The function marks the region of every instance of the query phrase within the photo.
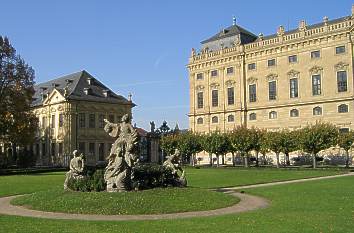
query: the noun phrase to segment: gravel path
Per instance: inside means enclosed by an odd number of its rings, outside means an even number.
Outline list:
[[[266,199],[246,194],[239,193],[232,191],[225,191],[225,193],[235,196],[240,198],[240,202],[234,205],[229,207],[212,210],[204,211],[198,211],[177,213],[165,214],[143,215],[104,215],[82,214],[73,214],[53,212],[47,212],[28,209],[21,206],[15,206],[10,204],[10,201],[19,196],[12,196],[0,198],[0,214],[21,216],[42,218],[55,219],[86,220],[109,221],[139,220],[148,220],[171,219],[212,216],[237,213],[268,207],[269,203]]]

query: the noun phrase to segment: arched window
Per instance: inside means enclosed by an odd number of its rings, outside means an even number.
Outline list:
[[[219,117],[216,116],[212,117],[212,123],[218,123],[218,118]]]
[[[272,111],[270,112],[269,113],[269,119],[276,119],[277,117],[277,112],[276,111]]]
[[[252,113],[250,114],[249,115],[249,119],[250,121],[255,120],[256,120],[256,113]]]
[[[227,117],[228,121],[229,122],[234,122],[234,115],[228,115],[228,119]]]
[[[290,112],[290,117],[298,117],[299,115],[299,111],[296,109],[292,109]]]
[[[342,104],[338,106],[338,113],[347,113],[348,111],[348,105],[344,104]]]
[[[203,124],[203,118],[199,117],[198,119],[197,117],[197,124]]]
[[[318,106],[314,108],[313,109],[313,115],[322,115],[322,108]]]

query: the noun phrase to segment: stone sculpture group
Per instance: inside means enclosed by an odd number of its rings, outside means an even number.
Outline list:
[[[109,156],[107,157],[108,163],[105,169],[104,178],[106,185],[106,192],[117,192],[128,191],[132,189],[132,180],[134,177],[134,168],[138,161],[137,147],[138,143],[138,136],[137,132],[131,124],[128,113],[122,117],[121,122],[116,124],[104,119],[105,125],[103,130],[116,140],[113,142]],[[182,169],[180,160],[181,156],[179,151],[177,149],[175,153],[167,157],[167,159],[163,164],[164,167],[171,172],[174,179],[174,186],[185,187],[187,184],[184,171]],[[73,153],[73,158],[70,163],[70,171],[66,173],[66,177],[64,185],[65,190],[69,189],[68,184],[71,179],[77,180],[84,178],[83,172],[84,170],[84,158],[82,154],[78,156],[78,152],[76,149]]]

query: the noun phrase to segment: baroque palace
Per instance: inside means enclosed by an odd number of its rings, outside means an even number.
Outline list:
[[[329,121],[340,127],[343,132],[354,128],[353,42],[354,36],[354,5],[351,16],[330,20],[326,16],[321,23],[309,25],[303,20],[295,30],[286,31],[281,25],[273,35],[265,35],[261,34],[257,36],[236,24],[235,19],[233,25],[221,31],[207,40],[201,42],[201,52],[196,52],[193,48],[188,64],[190,87],[190,100],[189,129],[198,132],[209,132],[215,130],[228,131],[239,125],[253,126],[270,130],[277,130],[283,128],[295,129],[317,121]]]
[[[104,162],[106,156],[109,152],[114,139],[104,132],[104,119],[108,119],[111,122],[118,122],[125,113],[131,116],[132,108],[136,105],[130,100],[116,94],[92,76],[87,71],[82,71],[43,83],[36,85],[34,98],[32,104],[32,108],[38,118],[40,126],[36,137],[37,141],[33,146],[33,152],[37,157],[37,164],[47,166],[68,166],[71,156],[73,150],[77,149],[86,156],[87,165],[95,165],[100,162]]]

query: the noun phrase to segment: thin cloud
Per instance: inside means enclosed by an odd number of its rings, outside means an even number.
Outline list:
[[[168,84],[172,85],[172,81],[164,80],[163,81],[159,80],[152,80],[154,81],[149,81],[135,82],[131,83],[121,84],[111,85],[114,87],[123,87],[140,86],[149,85],[160,84],[158,85],[164,84],[164,85]]]
[[[159,68],[161,62],[166,56],[167,55],[163,54],[161,55],[155,60],[154,64],[154,68],[157,69]]]

